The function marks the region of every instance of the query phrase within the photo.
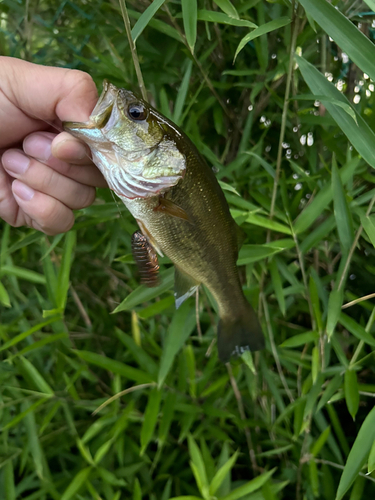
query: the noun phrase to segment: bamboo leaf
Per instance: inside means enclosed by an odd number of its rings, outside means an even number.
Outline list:
[[[372,335],[368,332],[352,318],[341,312],[339,319],[339,322],[351,333],[357,338],[374,347],[375,347],[375,340]]]
[[[16,500],[15,480],[14,476],[13,465],[11,460],[10,460],[5,464],[4,471],[4,477],[3,475],[4,481],[3,479],[5,494],[5,500]]]
[[[336,500],[341,500],[352,484],[358,475],[369,455],[371,449],[375,440],[375,409],[374,407],[366,417],[358,433],[354,443],[351,449],[344,468],[339,484],[336,495]]]
[[[50,395],[54,395],[54,392],[50,386],[45,380],[38,370],[35,367],[26,357],[20,356],[18,359],[17,363],[19,367],[21,372],[26,380],[33,385],[36,389],[40,391],[44,394]]]
[[[196,40],[197,32],[197,0],[181,0],[183,21],[184,28],[186,39],[192,53],[194,52],[194,48]]]
[[[133,500],[142,500],[142,492],[140,484],[138,478],[136,478],[134,483]]]
[[[161,391],[155,387],[151,391],[144,416],[141,432],[141,456],[143,455],[149,443],[152,438],[157,421],[160,406],[161,396]]]
[[[332,166],[332,183],[334,206],[334,212],[343,254],[348,252],[354,239],[353,223],[343,187],[336,163],[335,159],[333,157]]]
[[[333,194],[331,184],[325,184],[324,186],[309,205],[303,210],[294,223],[294,231],[298,234],[308,229],[324,211],[332,200],[333,198]],[[354,158],[347,162],[340,170],[340,175],[343,186],[347,183],[350,178],[355,172],[359,164],[359,158]]]
[[[326,102],[326,108],[357,151],[374,169],[375,167],[375,134],[361,116],[355,111],[357,119],[357,125],[353,120],[343,109],[331,103]],[[311,64],[301,57],[296,55],[296,59],[303,77],[310,89],[314,95],[325,95],[349,105],[349,103],[345,96],[331,83]],[[318,0],[327,5],[330,5],[324,0]]]
[[[6,276],[14,276],[18,278],[32,283],[39,284],[46,284],[46,280],[44,276],[34,271],[11,265],[5,265],[0,268],[0,277],[5,275]]]
[[[342,289],[338,290],[333,290],[330,294],[328,302],[328,310],[326,330],[329,339],[331,338],[334,332],[341,313],[341,309],[343,302],[343,298],[344,298]]]
[[[330,435],[331,429],[330,427],[327,427],[318,438],[316,442],[312,445],[311,452],[311,454],[315,457],[318,455],[321,450],[328,439],[329,435]]]
[[[318,332],[314,331],[309,331],[311,332],[306,332],[301,334],[295,335],[284,341],[280,346],[285,348],[296,347],[312,342],[313,342],[319,339],[319,335]]]
[[[277,222],[255,214],[248,214],[246,220],[246,222],[252,224],[268,229],[270,229],[276,232],[279,232],[290,235],[291,234],[291,230],[286,226]]]
[[[233,63],[236,59],[241,50],[252,40],[270,32],[281,28],[289,24],[290,24],[291,20],[287,17],[283,17],[274,20],[262,25],[255,29],[244,37],[240,42],[236,50]]]
[[[39,331],[46,326],[47,326],[53,323],[60,318],[55,316],[43,322],[38,324],[31,328],[17,335],[8,341],[3,344],[0,348],[0,352],[7,349],[12,346],[16,345],[23,340],[34,333]]]
[[[58,278],[56,298],[56,304],[58,309],[64,310],[67,298],[67,295],[69,287],[70,273],[72,262],[72,258],[73,252],[76,242],[76,231],[70,231],[66,234],[65,238],[61,263],[59,271]]]
[[[364,1],[370,8],[374,13],[375,11],[375,0],[364,0]]]
[[[375,249],[375,223],[374,216],[370,216],[362,215],[361,218],[361,223],[372,244]]]
[[[277,261],[274,259],[272,259],[269,266],[270,270],[271,277],[274,290],[279,306],[284,317],[286,313],[286,308],[285,299],[282,286],[282,282],[280,274],[277,265]]]
[[[375,469],[375,439],[371,448],[368,460],[368,472],[369,474],[373,472]]]
[[[357,118],[354,110],[351,106],[349,102],[347,103],[343,102],[332,97],[328,97],[324,95],[303,94],[293,97],[293,100],[309,100],[320,101],[324,104],[328,102],[340,107],[354,120],[358,126]]]
[[[9,422],[3,427],[2,426],[1,430],[4,431],[11,428],[15,426],[27,416],[30,412],[34,412],[37,408],[47,401],[48,398],[42,398],[35,402],[29,406],[26,407],[26,409],[18,414]]]
[[[348,19],[335,7],[325,0],[301,0],[300,3],[305,9],[323,29],[352,60],[363,72],[369,75],[372,80],[375,80],[375,70],[372,62],[375,58],[375,48],[373,43]]]
[[[27,435],[27,446],[30,451],[34,465],[35,471],[40,479],[42,479],[45,477],[46,467],[46,460],[44,456],[43,450],[39,439],[35,417],[34,411],[29,409],[34,405],[30,405],[27,400],[22,406],[22,408],[25,413],[25,417],[24,422]]]
[[[186,300],[175,313],[168,329],[163,348],[163,351],[160,364],[158,379],[158,386],[161,387],[172,366],[175,357],[191,333],[195,325],[195,316],[194,312],[190,307],[188,302]]]
[[[6,289],[0,280],[0,303],[1,303],[6,307],[11,307],[11,305],[9,295]]]
[[[138,19],[131,31],[133,42],[134,40],[134,44],[138,38],[142,33],[156,13],[160,7],[164,4],[165,0],[153,0],[147,8],[146,8]]]
[[[311,303],[313,310],[317,327],[319,331],[322,331],[323,327],[322,322],[322,315],[320,306],[320,302],[318,293],[318,289],[314,279],[313,275],[311,275],[309,281],[309,290]]]
[[[224,13],[217,12],[201,9],[203,10],[198,10],[198,14],[197,16],[198,20],[203,21],[211,22],[220,24],[224,24],[241,27],[257,28],[257,25],[250,21],[246,20],[233,18]]]
[[[227,475],[233,467],[238,457],[239,453],[237,450],[234,455],[218,470],[212,480],[210,485],[209,490],[210,495],[214,495],[221,485]]]
[[[147,302],[160,295],[164,292],[172,287],[174,280],[174,272],[173,268],[171,268],[161,275],[161,282],[158,286],[151,288],[146,287],[145,285],[141,285],[132,292],[117,306],[113,312],[113,314],[126,310],[132,310],[137,306],[142,303]]]
[[[72,350],[76,355],[88,363],[93,364],[102,368],[112,373],[120,375],[128,379],[133,380],[140,384],[153,382],[152,377],[148,374],[138,369],[128,366],[123,363],[106,357],[92,352],[80,350]]]
[[[203,459],[202,454],[196,443],[194,439],[191,435],[188,435],[188,440],[189,452],[191,460],[191,466],[193,470],[194,474],[196,478],[198,487],[203,497],[206,498],[209,489],[207,477],[206,468]]]
[[[344,384],[345,392],[345,397],[348,410],[354,421],[358,410],[359,404],[359,390],[358,385],[357,376],[355,371],[350,369],[345,371],[345,380]]]
[[[75,497],[78,492],[85,484],[87,482],[92,469],[91,467],[86,467],[78,472],[62,495],[60,500],[69,500]]]
[[[168,434],[170,426],[172,422],[174,414],[176,401],[176,394],[172,392],[168,392],[168,393],[163,406],[162,415],[159,427],[159,434],[158,438],[160,445],[164,444]]]
[[[192,68],[192,62],[190,59],[187,64],[186,70],[179,89],[176,100],[173,116],[173,120],[177,125],[181,125],[180,121],[188,90]]]
[[[272,469],[272,470],[262,474],[244,485],[239,487],[235,489],[229,494],[221,498],[220,500],[236,500],[241,498],[257,490],[263,486],[272,476],[276,469]]]
[[[218,7],[227,15],[236,19],[239,19],[239,15],[236,9],[232,3],[228,0],[213,0]]]
[[[275,245],[244,245],[240,250],[237,265],[243,265],[262,260],[268,257],[276,254],[285,250],[290,247],[281,245],[278,248],[275,243]],[[294,246],[294,242],[290,239],[290,245]]]
[[[337,391],[341,386],[342,384],[342,375],[338,374],[330,381],[325,389],[317,406],[316,412],[318,412],[328,403],[331,398]]]

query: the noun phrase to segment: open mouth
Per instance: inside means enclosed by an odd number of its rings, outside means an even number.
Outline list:
[[[119,90],[107,80],[104,80],[103,85],[103,90],[94,109],[93,110],[88,121],[86,122],[63,122],[64,129],[70,132],[74,133],[74,130],[89,129],[103,129],[108,122],[111,116],[113,108],[119,92]]]

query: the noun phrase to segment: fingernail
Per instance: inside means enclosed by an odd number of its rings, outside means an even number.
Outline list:
[[[20,152],[15,150],[11,150],[3,154],[2,161],[4,167],[9,173],[13,173],[19,175],[25,173],[30,163],[30,159],[26,156]]]
[[[25,139],[23,144],[23,148],[26,154],[43,161],[49,160],[52,154],[51,151],[51,147],[52,139],[40,134],[33,134]]]
[[[35,193],[35,191],[31,188],[25,184],[19,181],[14,181],[12,184],[12,190],[14,194],[15,195],[24,201],[30,201],[33,197]]]

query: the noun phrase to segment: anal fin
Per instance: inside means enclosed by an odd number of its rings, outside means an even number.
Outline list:
[[[175,305],[177,310],[183,302],[189,297],[194,294],[198,287],[200,283],[195,280],[175,266],[175,282],[174,289]]]

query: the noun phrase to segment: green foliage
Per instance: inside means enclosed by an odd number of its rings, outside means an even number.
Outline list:
[[[216,170],[232,212],[246,237],[239,260],[245,294],[258,311],[266,336],[266,350],[221,365],[215,348],[216,306],[208,291],[201,290],[197,303],[193,296],[176,311],[173,296],[173,270],[167,258],[161,258],[161,284],[153,290],[140,286],[131,253],[130,237],[137,224],[107,190],[99,190],[95,205],[77,212],[75,227],[67,234],[51,238],[26,228],[11,228],[0,221],[0,498],[37,500],[98,499],[170,500],[359,499],[375,498],[374,328],[375,228],[373,204],[375,199],[374,153],[375,101],[373,1],[325,0],[294,1],[230,0],[127,0],[127,7],[140,63],[150,102],[181,126]],[[120,86],[137,91],[137,80],[119,4],[115,1],[3,0],[0,16],[0,53],[48,65],[58,65],[88,71],[100,88],[103,77]]]

